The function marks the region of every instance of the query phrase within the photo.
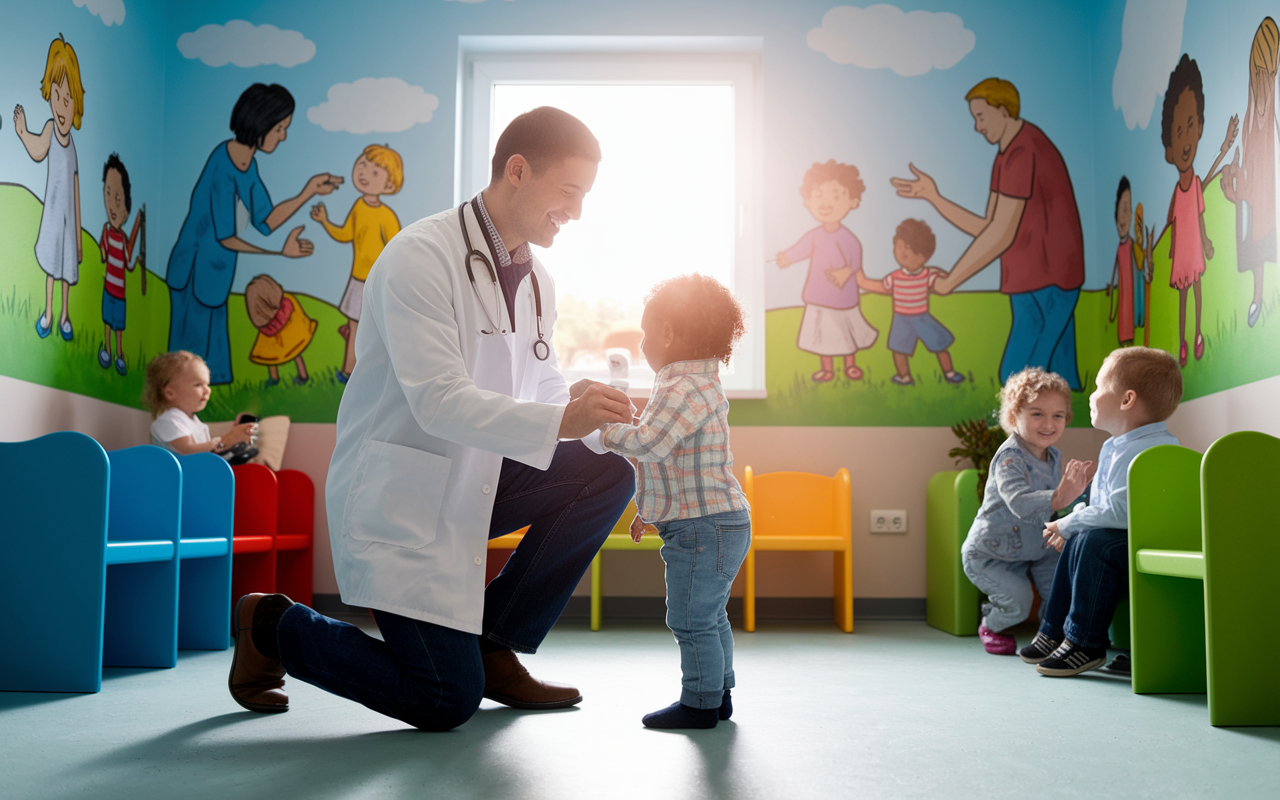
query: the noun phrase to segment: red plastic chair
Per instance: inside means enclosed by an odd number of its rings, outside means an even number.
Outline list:
[[[235,475],[235,505],[233,547],[232,606],[245,594],[256,592],[270,593],[276,591],[276,574],[277,568],[276,537],[278,521],[279,489],[276,474],[263,465],[246,464],[232,468]]]
[[[297,470],[281,470],[275,474],[278,486],[278,511],[275,544],[276,556],[275,591],[286,594],[294,601],[310,606],[313,598],[314,482],[304,473]]]

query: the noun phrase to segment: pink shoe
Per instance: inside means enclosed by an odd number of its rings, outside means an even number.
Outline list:
[[[1205,340],[1203,336],[1198,334],[1195,338],[1193,351],[1195,359],[1199,360],[1203,357],[1205,349]]]
[[[991,631],[986,625],[982,623],[978,630],[978,634],[987,652],[994,655],[1013,655],[1016,651],[1016,640],[1012,637]]]

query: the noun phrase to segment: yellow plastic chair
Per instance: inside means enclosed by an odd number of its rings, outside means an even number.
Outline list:
[[[632,541],[629,531],[630,524],[636,513],[635,501],[631,501],[616,523],[602,546],[600,550],[658,551],[662,543],[655,528],[647,525],[646,534],[638,544]],[[591,630],[596,631],[600,630],[602,625],[602,586],[603,574],[601,554],[597,552],[593,559],[591,567]],[[488,549],[514,549],[519,545],[528,529],[527,527],[514,532],[488,541]]]
[[[853,628],[851,482],[849,470],[842,468],[832,477],[800,472],[776,472],[756,476],[749,465],[745,469],[744,491],[751,506],[752,544],[745,561],[744,630],[755,631],[755,555],[757,551],[833,551],[834,595],[834,615],[836,623],[844,632],[851,633]]]

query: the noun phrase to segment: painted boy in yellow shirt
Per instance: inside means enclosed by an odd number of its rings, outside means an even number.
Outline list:
[[[312,219],[321,222],[331,237],[338,242],[352,242],[354,251],[351,277],[338,307],[349,321],[338,329],[346,341],[343,367],[336,374],[337,381],[345,384],[355,365],[354,345],[362,306],[363,287],[371,267],[387,243],[400,229],[398,218],[392,210],[381,201],[381,196],[395,194],[403,186],[403,164],[399,154],[387,146],[372,144],[364,149],[353,167],[352,183],[363,195],[356,200],[340,228],[329,221],[324,203],[315,204],[310,211]]]

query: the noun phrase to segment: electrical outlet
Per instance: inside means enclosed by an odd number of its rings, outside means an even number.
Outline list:
[[[870,510],[870,532],[875,533],[894,533],[899,534],[907,532],[907,512],[903,510]]]

